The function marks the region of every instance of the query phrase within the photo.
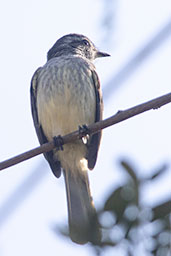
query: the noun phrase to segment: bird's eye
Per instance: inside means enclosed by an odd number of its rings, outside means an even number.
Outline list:
[[[90,44],[85,38],[83,41],[82,39],[82,43],[87,46],[90,46]]]

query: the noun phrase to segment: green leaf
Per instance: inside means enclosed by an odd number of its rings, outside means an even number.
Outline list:
[[[123,168],[134,182],[135,183],[137,184],[138,183],[138,179],[136,175],[136,172],[131,165],[127,162],[123,160],[123,161],[120,162]]]
[[[158,178],[162,173],[162,176],[167,169],[168,169],[168,165],[166,164],[165,164],[157,170],[153,175],[151,178],[152,179]]]
[[[166,202],[161,204],[162,205],[155,206],[157,207],[152,208],[153,214],[153,220],[160,219],[160,218],[164,218],[168,215],[170,214],[171,210],[171,202],[170,200]]]
[[[105,203],[104,210],[107,211],[113,211],[115,213],[117,221],[119,221],[122,217],[126,207],[127,207],[128,203],[122,196],[122,192],[121,194],[123,188],[121,187],[120,187],[116,189],[109,197],[106,201]]]

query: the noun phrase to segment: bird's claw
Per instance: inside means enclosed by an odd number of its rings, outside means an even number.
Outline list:
[[[80,139],[84,137],[87,137],[88,136],[90,132],[88,127],[86,126],[88,125],[81,125],[83,126],[79,126],[79,135]]]
[[[58,151],[59,150],[63,151],[63,143],[64,145],[63,139],[61,135],[57,135],[59,136],[54,136],[53,138],[54,144]]]

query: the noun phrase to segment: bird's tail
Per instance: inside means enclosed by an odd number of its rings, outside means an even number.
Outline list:
[[[74,173],[69,170],[64,170],[65,183],[66,187],[67,197],[68,208],[69,224],[69,230],[71,239],[75,242],[81,244],[87,243],[89,241],[96,243],[100,242],[101,236],[99,225],[97,219],[96,212],[90,192],[88,176],[87,171],[77,170],[76,169]]]

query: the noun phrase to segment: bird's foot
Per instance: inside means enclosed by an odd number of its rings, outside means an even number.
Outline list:
[[[57,136],[54,136],[53,138],[54,144],[58,151],[59,150],[63,151],[63,143],[64,145],[63,139],[61,135]]]
[[[88,125],[81,125],[83,126],[79,126],[79,133],[81,139],[83,137],[89,135],[90,132],[88,127],[86,126]]]
[[[86,144],[89,137],[90,132],[88,127],[86,126],[88,125],[81,125],[83,126],[79,126],[79,138],[83,140],[84,144]]]

